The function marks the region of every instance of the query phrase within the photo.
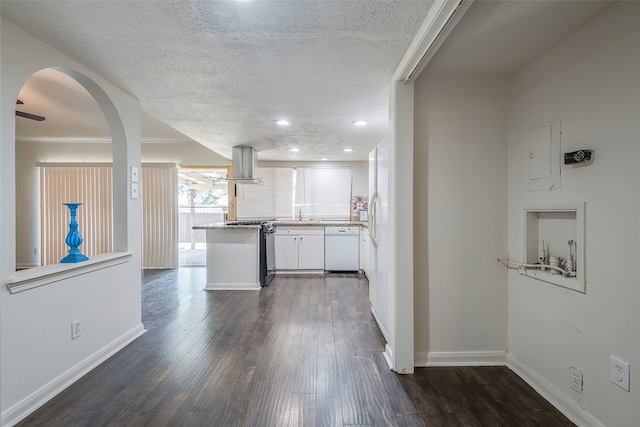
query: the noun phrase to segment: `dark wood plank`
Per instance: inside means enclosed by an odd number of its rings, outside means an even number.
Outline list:
[[[331,274],[320,276],[278,276],[270,286],[259,291],[204,291],[205,269],[186,268],[169,271],[146,271],[143,275],[143,322],[148,332],[98,367],[25,419],[19,426],[236,426],[240,427],[323,426],[502,426],[570,426],[569,421],[507,368],[436,368],[418,369],[415,375],[397,375],[388,368],[382,354],[385,343],[369,310],[367,278],[357,275]]]
[[[418,368],[413,376],[398,376],[429,426],[550,426],[570,426],[574,425],[556,409],[506,367],[448,367],[444,368]]]
[[[342,426],[342,407],[340,395],[337,361],[335,357],[318,357],[317,387],[316,392],[317,393],[316,416],[317,426],[323,427],[330,426]]]

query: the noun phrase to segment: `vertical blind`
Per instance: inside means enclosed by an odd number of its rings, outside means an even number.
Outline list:
[[[143,217],[142,222],[143,256],[142,266],[149,268],[176,268],[178,264],[178,170],[174,165],[142,165],[141,171],[142,189],[142,209]]]
[[[351,209],[352,177],[352,169],[348,168],[299,168],[296,172],[295,212],[301,211],[303,216],[308,217],[330,219],[349,219]]]
[[[79,249],[88,256],[112,252],[112,167],[108,165],[101,166],[40,166],[41,189],[40,193],[41,211],[41,265],[56,264],[68,254],[69,247],[64,243],[69,230],[70,215],[69,210],[63,203],[68,202],[80,202],[84,204],[77,209],[78,229],[84,240]]]

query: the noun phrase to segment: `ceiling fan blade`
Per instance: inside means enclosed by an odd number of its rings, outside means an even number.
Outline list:
[[[15,112],[16,116],[17,116],[33,120],[38,121],[44,121],[45,119],[45,117],[40,116],[15,110],[17,111]]]

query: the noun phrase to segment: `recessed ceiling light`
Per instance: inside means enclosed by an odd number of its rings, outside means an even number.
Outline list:
[[[358,120],[351,122],[356,126],[363,126],[367,124],[367,121],[363,120]]]
[[[346,152],[351,152],[354,150],[351,148],[345,148],[341,151]]]
[[[322,161],[326,161],[330,159],[327,157],[321,157],[320,160]]]
[[[289,151],[294,152],[298,152],[301,150],[298,148],[290,148]]]
[[[284,119],[278,119],[280,120],[275,120],[275,123],[280,126],[286,126],[291,125],[291,121]]]

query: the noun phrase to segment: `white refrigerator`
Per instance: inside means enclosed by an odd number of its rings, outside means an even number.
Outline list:
[[[388,245],[388,202],[389,198],[388,187],[388,142],[384,139],[369,155],[369,212],[368,216],[369,250],[368,267],[370,271],[369,284],[369,298],[374,316],[384,336],[388,340],[389,297],[388,266],[387,262],[389,254]]]
[[[377,240],[376,236],[377,226],[376,227],[378,197],[377,190],[377,147],[369,153],[369,182],[368,227],[369,243],[367,265],[368,269],[367,274],[369,281],[369,297],[373,313],[376,316],[378,295],[377,294]]]

